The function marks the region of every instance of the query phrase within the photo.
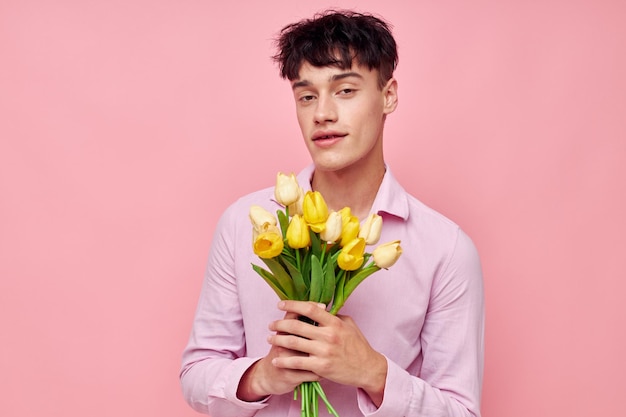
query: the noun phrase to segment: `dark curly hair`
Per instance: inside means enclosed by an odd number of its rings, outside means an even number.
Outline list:
[[[292,81],[298,78],[300,67],[305,61],[316,67],[333,66],[343,69],[350,69],[354,60],[372,70],[377,69],[379,73],[379,84],[381,89],[392,76],[398,61],[397,45],[391,33],[391,26],[381,19],[372,15],[345,10],[328,10],[317,14],[312,18],[287,25],[281,30],[276,40],[277,52],[272,58],[279,66],[281,77]]]

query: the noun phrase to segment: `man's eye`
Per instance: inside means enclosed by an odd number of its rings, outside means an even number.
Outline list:
[[[305,95],[301,97],[300,96],[300,101],[304,102],[308,102],[314,100],[315,96],[311,95]]]
[[[343,95],[347,95],[352,93],[356,90],[350,88],[347,88],[340,90],[339,94]]]

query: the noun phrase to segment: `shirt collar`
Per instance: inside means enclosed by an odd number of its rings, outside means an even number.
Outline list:
[[[392,173],[390,168],[386,164],[386,170],[372,207],[372,212],[379,214],[385,213],[407,220],[409,215],[409,205],[408,196],[405,190],[395,178]],[[310,164],[301,171],[297,176],[297,180],[304,192],[311,191],[311,182],[314,170],[314,165]]]

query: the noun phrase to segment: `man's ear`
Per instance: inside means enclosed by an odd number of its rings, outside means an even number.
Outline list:
[[[396,79],[392,77],[387,82],[382,91],[383,92],[384,106],[384,114],[389,114],[393,112],[396,108],[398,103],[398,94],[397,90],[398,88],[398,84]]]

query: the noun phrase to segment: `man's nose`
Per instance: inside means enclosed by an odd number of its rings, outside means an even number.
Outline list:
[[[317,105],[314,117],[317,124],[324,123],[333,122],[337,120],[337,113],[335,105],[332,98],[324,96],[319,96],[317,101]]]

